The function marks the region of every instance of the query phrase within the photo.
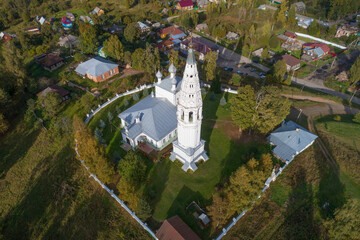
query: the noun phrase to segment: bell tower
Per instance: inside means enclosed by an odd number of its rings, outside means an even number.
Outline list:
[[[185,172],[190,169],[194,171],[197,169],[196,163],[200,160],[208,160],[204,147],[205,141],[200,138],[201,133],[202,113],[202,101],[201,90],[194,50],[190,44],[188,51],[187,59],[180,90],[177,105],[177,130],[178,138],[173,143],[173,149],[170,158],[173,162],[176,158],[184,164],[182,168]]]

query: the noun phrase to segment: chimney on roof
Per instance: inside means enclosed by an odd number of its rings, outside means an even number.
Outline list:
[[[301,129],[297,127],[296,130],[296,132],[299,132],[300,130]],[[300,141],[300,140],[299,139],[299,141]]]

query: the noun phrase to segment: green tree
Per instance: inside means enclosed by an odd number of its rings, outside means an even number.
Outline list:
[[[131,64],[132,60],[132,56],[130,51],[126,51],[124,54],[124,62],[127,64]]]
[[[206,80],[208,81],[212,81],[215,77],[216,66],[217,66],[216,62],[218,55],[219,54],[215,51],[211,51],[207,53],[205,57],[204,69],[206,74]]]
[[[58,111],[60,106],[59,106],[62,100],[59,94],[57,93],[52,92],[48,92],[48,93],[39,97],[39,101],[41,105],[50,117],[54,117]]]
[[[132,21],[130,17],[129,16],[125,16],[123,22],[125,23],[123,24],[129,25]]]
[[[352,65],[350,70],[349,73],[349,80],[351,84],[353,84],[359,81],[360,81],[360,55],[355,61],[353,65]]]
[[[152,216],[151,215],[152,210],[150,206],[145,200],[141,199],[139,199],[139,201],[137,205],[136,215],[143,221],[145,221]]]
[[[0,134],[1,134],[5,133],[8,129],[9,128],[9,124],[8,121],[7,121],[2,113],[0,113]]]
[[[124,34],[126,41],[130,42],[128,43],[133,43],[140,38],[140,33],[141,35],[140,29],[137,23],[135,22],[134,22],[127,25],[124,31]]]
[[[176,50],[174,49],[173,48],[168,56],[169,60],[169,66],[170,66],[172,62],[177,69],[179,66],[179,61],[180,63],[179,56],[179,52]]]
[[[308,29],[309,34],[315,36],[319,36],[320,34],[320,25],[317,21],[313,21]]]
[[[360,124],[360,112],[358,113],[354,116],[353,121]]]
[[[111,35],[109,39],[107,39],[104,43],[104,51],[108,56],[119,61],[123,61],[124,57],[124,49],[122,44],[117,35]]]
[[[360,213],[360,204],[358,200],[354,199],[349,199],[345,205],[335,211],[335,217],[329,219],[325,222],[325,226],[327,227],[330,239],[340,240],[341,239],[358,239],[360,235],[360,217],[359,219]]]
[[[86,58],[86,56],[78,52],[77,51],[74,55],[74,60],[77,62],[81,62],[85,60]]]
[[[280,43],[280,42],[277,36],[275,35],[274,35],[270,38],[269,43],[270,47],[273,49],[275,49],[279,47]]]
[[[273,75],[274,81],[278,83],[282,83],[284,81],[284,77],[287,71],[287,67],[285,61],[281,60],[279,60],[274,64]]]
[[[133,53],[131,57],[132,63],[132,67],[141,70],[145,70],[146,64],[145,53],[144,49],[140,48],[137,48]]]
[[[239,131],[246,130],[244,129],[249,129],[252,125],[253,120],[255,112],[255,108],[256,104],[255,99],[255,94],[254,90],[250,85],[246,85],[246,86],[238,88],[238,94],[230,100],[231,106],[231,113],[232,119],[239,128]]]
[[[25,81],[27,74],[25,66],[23,62],[23,58],[20,49],[15,45],[14,41],[9,41],[3,45],[2,50],[2,58],[3,56],[2,63],[3,65],[5,70],[16,78],[16,85],[21,89],[23,89],[26,85]]]
[[[242,78],[240,75],[236,74],[234,74],[231,79],[232,83],[237,86],[239,86],[241,82]]]
[[[293,4],[290,8],[290,9],[288,13],[287,20],[288,26],[293,27],[295,26],[297,22],[296,18],[296,14],[295,5]]]
[[[79,36],[80,48],[83,53],[93,54],[98,46],[97,36],[97,32],[95,27],[89,23],[81,23],[79,27],[80,37]]]
[[[261,57],[262,59],[266,59],[269,58],[269,50],[268,46],[265,46],[263,49],[262,54],[261,52]]]
[[[282,1],[280,7],[277,12],[276,21],[282,24],[283,27],[286,21],[286,15],[285,15],[288,9],[288,1],[284,0],[286,1]]]
[[[29,22],[31,18],[30,19],[30,14],[28,10],[27,9],[23,11],[22,16],[22,20],[25,22]]]
[[[77,147],[78,152],[80,156],[80,159],[84,161],[89,168],[89,171],[97,176],[99,180],[108,183],[111,181],[113,173],[113,168],[109,161],[107,160],[104,147],[100,145],[92,135],[87,127],[81,118],[75,115],[73,120],[73,124],[74,138],[76,139]]]
[[[256,105],[253,125],[255,130],[260,133],[265,134],[272,130],[276,126],[282,122],[289,113],[290,111],[291,102],[287,98],[283,98],[281,95],[280,89],[274,86],[270,86],[264,87],[257,93],[256,101]]]
[[[125,157],[119,162],[117,169],[119,173],[125,180],[131,184],[137,185],[142,181],[144,180],[146,171],[146,166],[142,158],[137,154],[132,151],[129,151]]]

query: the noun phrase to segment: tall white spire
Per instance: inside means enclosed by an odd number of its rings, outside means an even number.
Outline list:
[[[197,168],[196,163],[200,160],[208,160],[204,147],[205,141],[200,138],[202,117],[202,99],[199,79],[195,55],[194,51],[190,44],[187,59],[180,90],[179,95],[177,109],[178,129],[177,127],[178,135],[178,139],[173,142],[173,151],[170,158],[172,160],[177,159],[184,163],[183,170],[187,171],[189,169],[195,171]]]

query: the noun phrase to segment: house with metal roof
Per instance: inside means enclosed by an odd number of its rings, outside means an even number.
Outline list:
[[[84,77],[91,79],[95,82],[101,82],[119,73],[119,69],[118,64],[112,62],[103,58],[99,57],[96,57],[89,60],[78,65],[76,69],[75,68],[75,72]]]
[[[295,157],[297,155],[313,144],[317,136],[299,125],[292,121],[285,122],[285,120],[280,127],[272,132],[267,138],[271,145],[276,146],[272,151],[272,153],[286,163],[291,162]]]
[[[141,33],[148,32],[150,31],[150,27],[146,24],[139,21],[137,23],[140,29]]]

